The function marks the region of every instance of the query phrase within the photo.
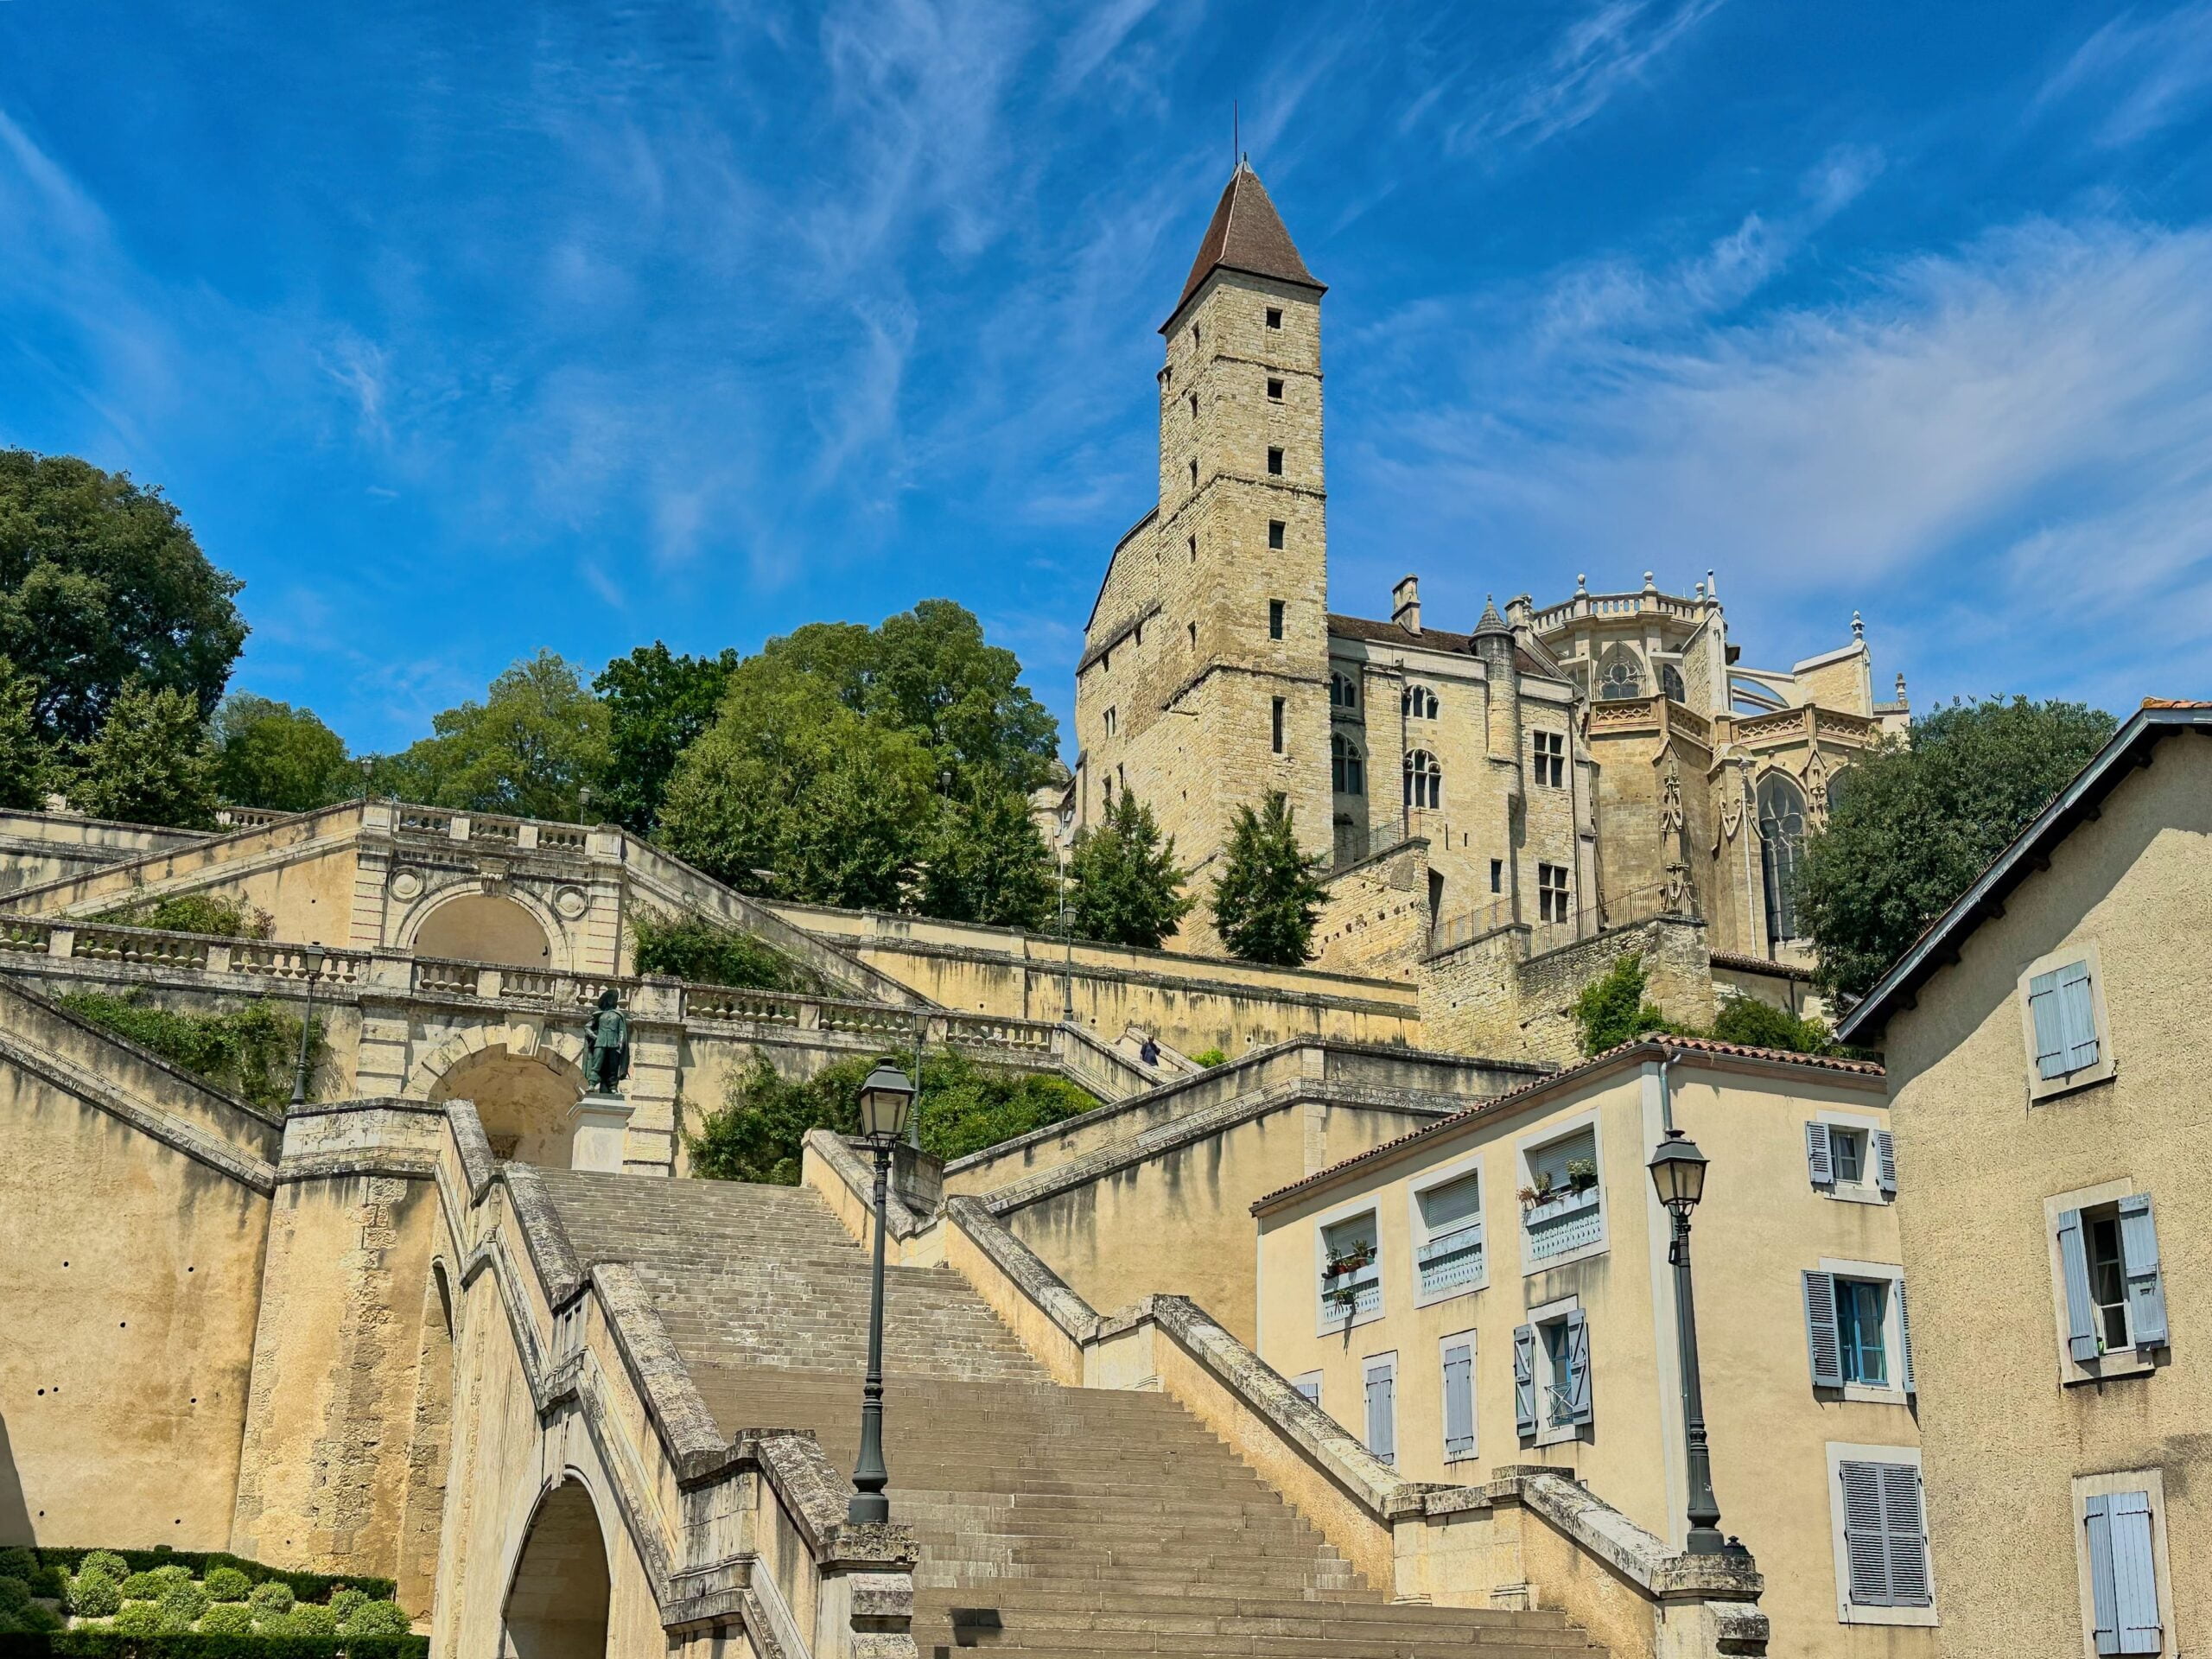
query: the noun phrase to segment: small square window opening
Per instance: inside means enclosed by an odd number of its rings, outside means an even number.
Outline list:
[[[1284,472],[1284,451],[1278,448],[1269,448],[1267,455],[1267,470],[1270,475],[1281,475]]]
[[[1284,383],[1282,379],[1270,377],[1267,382],[1267,395],[1270,400],[1281,401],[1284,396]]]
[[[1265,324],[1268,329],[1280,329],[1282,326],[1283,315],[1281,309],[1275,308],[1267,308],[1265,313]]]
[[[1270,550],[1282,550],[1286,547],[1287,526],[1283,521],[1270,521],[1268,527],[1268,544]]]

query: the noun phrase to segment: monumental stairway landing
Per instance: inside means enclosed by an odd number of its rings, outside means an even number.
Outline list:
[[[920,1545],[913,1637],[925,1656],[972,1645],[1006,1654],[1091,1656],[1163,1653],[1376,1659],[1471,1654],[1566,1655],[1595,1651],[1559,1614],[1392,1605],[1193,1417],[1164,1394],[1057,1386],[959,1275],[946,1268],[892,1267],[887,1270],[887,1448],[894,1517],[915,1528]],[[723,1434],[765,1426],[811,1429],[840,1467],[853,1462],[866,1338],[868,1260],[811,1190],[544,1171],[543,1185],[582,1263],[628,1262],[638,1274]]]

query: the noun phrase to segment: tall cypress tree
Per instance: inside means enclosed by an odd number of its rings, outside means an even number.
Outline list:
[[[1275,965],[1298,967],[1311,959],[1313,934],[1325,893],[1324,859],[1300,849],[1284,794],[1273,791],[1256,812],[1249,805],[1238,808],[1211,902],[1216,930],[1229,950],[1236,957]]]
[[[1077,937],[1110,944],[1155,948],[1176,928],[1196,901],[1181,892],[1188,874],[1175,864],[1173,837],[1162,837],[1151,810],[1126,790],[1107,810],[1102,824],[1080,832],[1071,854],[1070,927]]]

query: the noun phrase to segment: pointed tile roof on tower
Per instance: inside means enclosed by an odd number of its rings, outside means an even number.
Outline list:
[[[1160,330],[1164,334],[1213,270],[1224,269],[1268,277],[1325,292],[1326,289],[1310,274],[1260,180],[1248,162],[1241,160],[1220,197],[1174,312]]]

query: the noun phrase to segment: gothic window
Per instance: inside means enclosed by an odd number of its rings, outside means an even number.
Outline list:
[[[1332,673],[1330,685],[1330,699],[1332,708],[1349,709],[1357,707],[1358,691],[1357,684],[1348,677],[1341,673]]]
[[[1598,695],[1602,701],[1639,697],[1646,695],[1643,667],[1636,653],[1624,645],[1617,644],[1607,650],[1600,659]]]
[[[1332,787],[1337,793],[1356,795],[1364,794],[1364,760],[1357,745],[1342,734],[1334,734],[1331,742]]]
[[[1433,690],[1424,686],[1414,685],[1406,689],[1402,702],[1405,715],[1410,718],[1436,719],[1439,713],[1439,701]]]
[[[1687,703],[1686,688],[1679,669],[1672,664],[1662,664],[1658,670],[1662,696],[1678,702]]]
[[[1434,757],[1426,751],[1415,750],[1408,753],[1404,762],[1405,806],[1414,809],[1435,810],[1440,807],[1440,769]]]
[[[1803,854],[1806,798],[1796,782],[1782,772],[1771,772],[1759,783],[1757,792],[1768,937],[1770,944],[1798,938],[1796,886],[1796,872]]]

